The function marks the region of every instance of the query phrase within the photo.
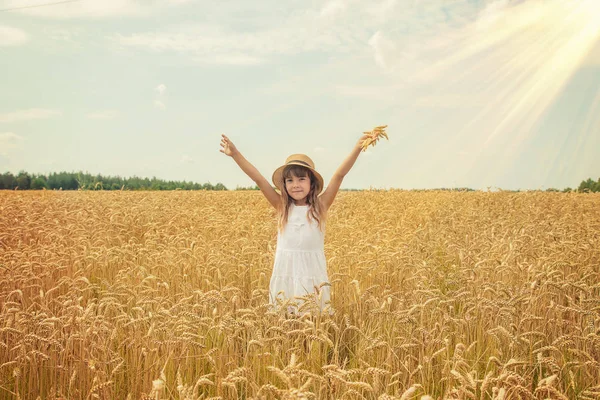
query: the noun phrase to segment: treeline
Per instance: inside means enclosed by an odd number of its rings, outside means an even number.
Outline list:
[[[50,190],[179,190],[229,190],[221,183],[214,184],[208,183],[203,184],[184,181],[166,181],[155,177],[151,178],[141,178],[136,176],[128,178],[98,175],[80,172],[66,172],[52,173],[48,175],[38,174],[32,174],[22,171],[15,175],[9,172],[0,175],[0,190],[41,190],[45,189]],[[600,192],[600,177],[597,182],[590,178],[581,182],[576,192]],[[443,188],[435,190],[462,191],[474,191],[470,188]],[[246,187],[237,186],[235,190],[259,190],[258,185]],[[558,192],[562,190],[550,187],[547,192]],[[561,192],[572,192],[572,188],[564,188]],[[346,191],[353,191],[359,189],[342,189]]]
[[[594,182],[591,178],[589,179],[581,182],[579,186],[578,191],[583,192],[600,192],[600,179],[599,177],[597,182]]]
[[[109,176],[95,175],[80,172],[74,173],[65,172],[53,173],[48,175],[36,174],[30,174],[21,170],[16,176],[9,172],[0,175],[0,189],[11,190],[40,190],[44,189],[51,190],[175,190],[179,189],[184,190],[228,190],[221,182],[216,184],[206,183],[202,184],[184,181],[167,181],[154,177],[150,179],[148,178],[133,177],[127,178]]]

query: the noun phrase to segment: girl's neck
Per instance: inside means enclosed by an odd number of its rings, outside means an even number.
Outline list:
[[[307,202],[306,201],[305,199],[302,204],[297,203],[299,202],[294,201],[291,203],[295,206],[299,207],[308,206]]]

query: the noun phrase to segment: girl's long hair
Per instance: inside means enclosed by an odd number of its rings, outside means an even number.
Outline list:
[[[313,220],[317,221],[319,229],[323,230],[326,217],[326,213],[318,197],[318,194],[316,190],[317,181],[314,175],[310,169],[297,165],[292,165],[285,167],[282,176],[283,176],[283,182],[281,192],[282,206],[279,213],[279,226],[280,230],[284,229],[288,221],[289,209],[293,203],[293,199],[289,195],[286,188],[285,181],[292,176],[300,177],[304,177],[308,176],[310,180],[310,190],[306,200],[308,207],[308,217],[309,221]]]

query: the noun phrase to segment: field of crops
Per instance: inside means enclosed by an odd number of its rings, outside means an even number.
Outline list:
[[[4,192],[0,192],[0,399],[206,399],[211,398],[298,399],[600,399],[600,194],[371,191],[340,193],[329,214],[325,248],[332,287],[332,315],[311,313],[292,319],[268,306],[268,288],[276,243],[276,218],[271,208],[259,192]]]

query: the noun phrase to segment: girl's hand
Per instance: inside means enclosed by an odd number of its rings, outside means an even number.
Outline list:
[[[222,134],[222,137],[220,145],[221,147],[220,152],[221,152],[228,156],[233,157],[234,154],[237,153],[237,149],[235,146],[226,135]]]
[[[355,148],[363,150],[364,143],[366,139],[371,138],[372,138],[372,135],[368,134],[365,133],[358,141]]]

